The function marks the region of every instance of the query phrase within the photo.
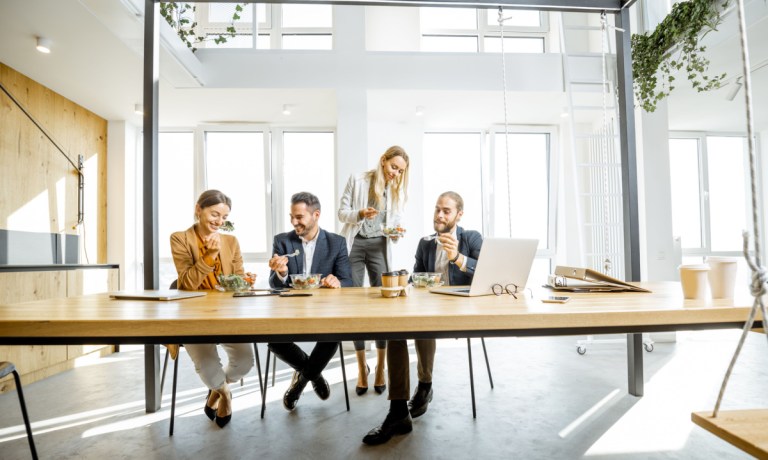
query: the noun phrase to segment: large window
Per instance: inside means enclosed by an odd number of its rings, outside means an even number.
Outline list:
[[[428,7],[419,9],[422,35],[421,50],[435,52],[501,52],[501,28],[496,10],[481,9]],[[548,30],[547,15],[538,11],[505,10],[503,15],[504,51],[508,53],[544,53],[546,49],[546,34]]]
[[[278,231],[286,231],[291,229],[288,215],[290,208],[290,199],[293,193],[304,191],[308,191],[316,195],[319,199],[322,207],[320,222],[320,226],[329,231],[335,231],[337,203],[335,193],[335,137],[333,132],[295,132],[283,131],[281,136],[275,136],[282,139],[282,171],[278,176],[283,178],[283,187],[282,214],[278,215]]]
[[[538,238],[539,248],[532,272],[532,278],[543,282],[551,269],[551,260],[555,254],[555,241],[556,181],[551,180],[556,169],[552,160],[552,130],[519,128],[508,135],[509,147],[505,146],[505,132],[492,131],[490,137],[480,133],[429,133],[424,136],[424,165],[429,165],[430,174],[424,174],[423,185],[425,219],[429,219],[425,228],[430,228],[436,196],[447,190],[455,190],[465,199],[465,212],[460,225],[466,228],[479,230],[487,237]]]
[[[298,49],[329,50],[333,48],[333,5],[285,4],[269,4],[261,3],[245,4],[242,11],[237,14],[241,18],[233,22],[236,7],[236,3],[197,4],[198,34],[212,38],[198,46],[209,48],[247,48],[268,49]],[[227,42],[217,43],[212,40],[220,34],[225,34]],[[234,27],[237,36],[231,37],[226,35],[229,27]]]
[[[288,216],[290,196],[297,191],[310,191],[318,196],[323,206],[320,226],[332,231],[335,227],[335,133],[329,130],[284,130],[254,125],[233,127],[202,127],[185,132],[163,132],[159,134],[159,232],[160,286],[167,287],[177,277],[170,250],[169,239],[172,232],[184,230],[194,224],[194,206],[199,193],[208,189],[220,189],[232,199],[232,208],[229,218],[235,225],[234,235],[238,237],[245,263],[245,269],[258,274],[257,286],[267,286],[269,272],[266,262],[271,255],[273,234],[292,230]]]
[[[700,256],[713,254],[728,255],[738,255],[742,247],[742,230],[752,228],[750,214],[747,210],[750,204],[748,191],[750,187],[746,156],[746,138],[739,136],[727,136],[692,134],[676,134],[669,140],[673,225],[674,235],[680,237],[684,256]]]

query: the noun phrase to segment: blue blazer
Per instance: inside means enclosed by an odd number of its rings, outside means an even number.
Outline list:
[[[317,239],[312,266],[308,273],[320,273],[324,277],[331,273],[339,280],[342,287],[351,287],[353,284],[347,250],[347,244],[345,238],[337,234],[320,229]],[[288,274],[299,274],[304,272],[304,251],[301,239],[296,234],[294,230],[274,236],[272,254],[283,255],[293,253],[298,249],[299,255],[288,258]],[[286,280],[285,284],[281,281],[276,272],[270,271],[269,283],[272,288],[290,287],[290,275]]]
[[[450,285],[470,285],[473,278],[482,244],[482,237],[479,232],[471,230],[465,230],[461,227],[457,227],[456,235],[459,242],[459,253],[466,257],[466,272],[461,271],[459,266],[449,263],[449,267],[448,272]],[[415,256],[416,260],[413,271],[416,272],[434,272],[437,247],[437,240],[427,241],[420,239]]]

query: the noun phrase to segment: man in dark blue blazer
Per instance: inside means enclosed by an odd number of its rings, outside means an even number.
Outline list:
[[[442,272],[441,280],[450,285],[470,285],[473,278],[482,244],[482,235],[476,231],[465,230],[457,225],[463,213],[463,200],[459,194],[449,191],[439,195],[434,212],[434,224],[435,234],[420,240],[416,251],[414,272]],[[383,423],[369,432],[363,439],[364,443],[372,445],[386,443],[393,435],[409,433],[412,429],[412,419],[424,414],[433,396],[432,383],[432,374],[436,345],[435,339],[415,339],[415,346],[417,354],[418,386],[412,398],[408,400],[410,392],[409,359],[406,340],[389,340],[387,346],[387,356],[390,409]]]
[[[312,273],[322,275],[321,286],[328,288],[350,287],[353,285],[345,238],[339,235],[321,230],[318,224],[321,210],[320,202],[316,196],[306,191],[292,195],[290,217],[294,231],[275,235],[273,243],[273,256],[269,261],[270,273],[269,282],[271,287],[283,288],[291,285],[290,274]],[[290,387],[284,395],[283,402],[286,409],[290,411],[294,410],[304,388],[311,381],[316,394],[325,401],[330,395],[330,386],[321,373],[337,350],[338,342],[318,342],[309,356],[294,343],[268,343],[270,350],[295,370]]]

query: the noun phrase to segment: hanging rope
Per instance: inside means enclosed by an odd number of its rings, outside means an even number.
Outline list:
[[[604,244],[605,257],[603,262],[604,273],[610,275],[612,264],[610,256],[610,241],[609,226],[610,222],[608,218],[610,213],[609,190],[609,164],[608,145],[610,141],[609,136],[607,108],[607,99],[608,85],[606,55],[607,53],[606,45],[607,25],[607,17],[604,10],[600,15],[601,27],[601,64],[602,80],[601,84],[602,102],[602,133],[603,137],[601,145],[603,168],[603,212]]]
[[[766,293],[766,285],[768,278],[765,267],[761,266],[761,251],[757,196],[753,128],[753,117],[750,66],[750,62],[743,0],[738,0],[738,14],[745,100],[746,104],[748,148],[751,188],[752,219],[755,251],[752,256],[749,251],[749,234],[745,231],[743,235],[743,250],[744,256],[752,272],[751,293],[754,297],[754,302],[747,321],[744,326],[739,342],[724,377],[713,413],[713,418],[717,416],[731,374],[745,342],[747,334],[751,329],[759,307],[763,320],[763,328],[767,317],[766,308],[763,302],[763,297]]]
[[[505,130],[505,153],[506,159],[507,181],[508,213],[509,235],[512,238],[512,209],[511,176],[510,165],[508,131],[507,89],[506,64],[504,46],[504,30],[503,23],[507,18],[503,18],[503,9],[499,6],[498,13],[498,21],[501,32],[500,34],[501,46],[502,67],[503,87],[504,126]]]

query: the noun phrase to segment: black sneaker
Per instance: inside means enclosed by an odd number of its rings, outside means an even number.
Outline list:
[[[325,378],[321,374],[317,379],[312,380],[312,385],[314,390],[318,397],[322,400],[327,400],[330,395],[330,388],[329,384]]]
[[[308,382],[299,371],[294,371],[290,387],[289,388],[284,395],[283,402],[284,407],[289,411],[293,411],[295,408],[302,393]]]

